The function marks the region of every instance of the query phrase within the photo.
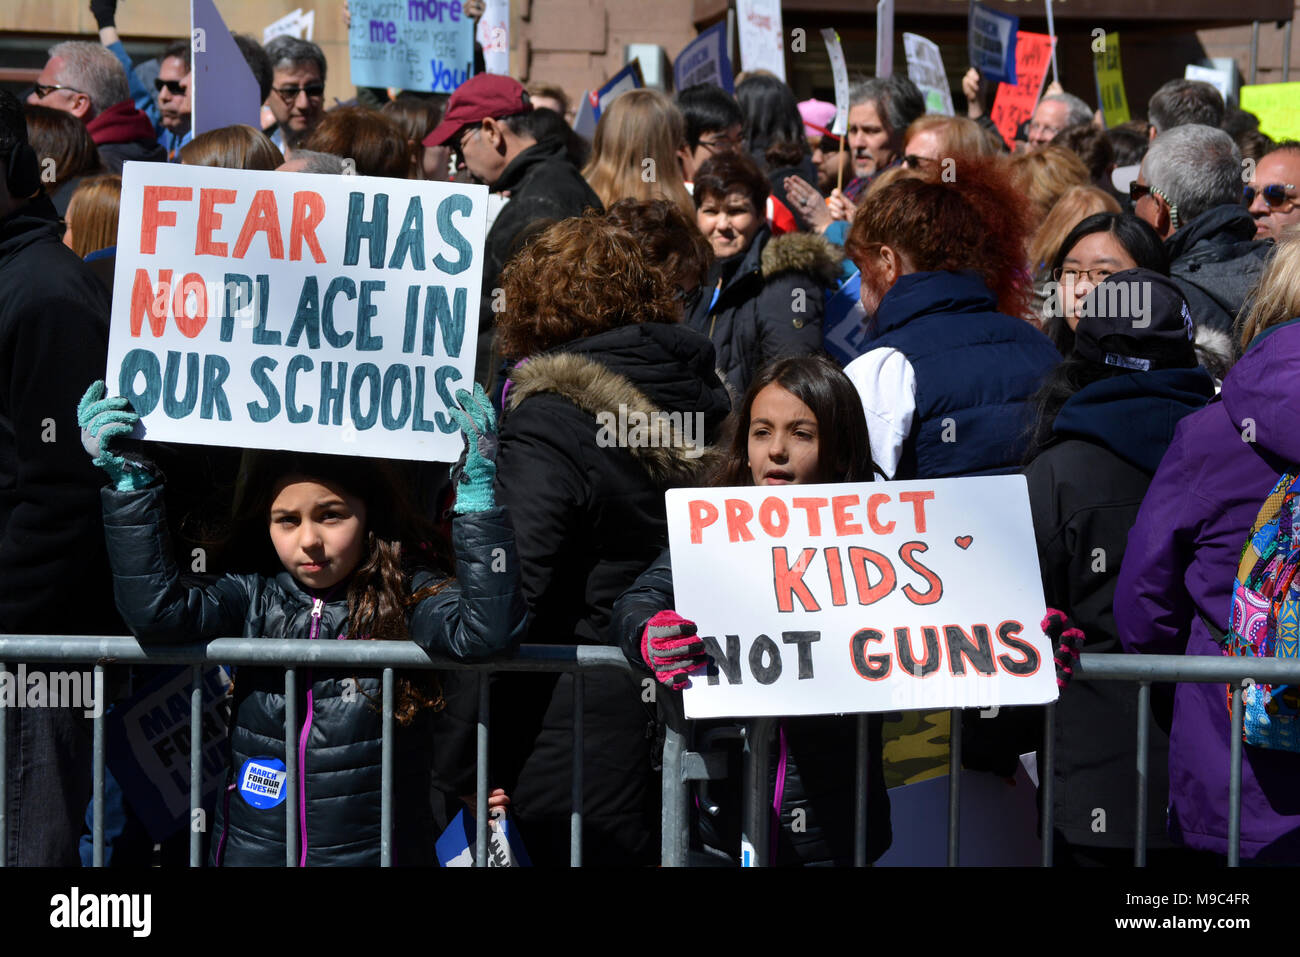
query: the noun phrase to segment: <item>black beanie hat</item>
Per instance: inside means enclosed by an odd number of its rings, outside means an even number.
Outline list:
[[[1078,324],[1075,333],[1075,353],[1094,362],[1140,371],[1168,368],[1192,368],[1198,365],[1194,344],[1195,331],[1189,309],[1177,285],[1168,277],[1147,269],[1135,268],[1116,272],[1094,288],[1077,306]]]

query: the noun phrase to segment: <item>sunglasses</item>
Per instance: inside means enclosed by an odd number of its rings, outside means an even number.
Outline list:
[[[1262,195],[1267,205],[1274,208],[1281,206],[1289,200],[1288,191],[1297,188],[1292,184],[1279,184],[1275,183],[1259,188],[1252,186],[1246,186],[1243,193],[1245,205],[1251,206],[1257,194]]]
[[[292,105],[301,93],[305,93],[310,100],[323,99],[325,88],[324,83],[313,83],[305,86],[288,86],[272,89],[286,104]]]
[[[84,92],[74,88],[62,85],[44,85],[37,83],[32,85],[34,92],[39,99],[44,99],[56,90],[65,90],[69,92],[78,93],[85,95]]]
[[[160,78],[155,78],[153,82],[155,90],[160,93],[165,88],[170,93],[175,96],[181,96],[186,94],[187,90],[182,80],[164,80]]]

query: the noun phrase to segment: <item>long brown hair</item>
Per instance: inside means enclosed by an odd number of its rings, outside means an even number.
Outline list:
[[[685,120],[666,94],[644,87],[620,95],[602,115],[595,131],[591,156],[582,173],[607,208],[625,197],[643,200],[662,198],[674,203],[688,216],[694,213],[694,205],[685,187],[677,157],[677,150],[686,143]]]
[[[68,112],[38,105],[23,104],[22,109],[26,124],[29,142],[42,164],[42,186],[45,194],[51,194],[75,177],[103,172],[104,168],[96,146],[84,123]],[[50,182],[44,174],[48,168],[55,178]],[[47,166],[45,160],[51,160],[53,165]]]
[[[186,165],[243,170],[273,171],[284,162],[283,155],[270,138],[260,131],[244,124],[236,124],[207,131],[197,136],[180,150],[181,162]]]
[[[811,409],[817,421],[819,473],[829,482],[869,482],[878,470],[872,460],[867,425],[861,399],[856,389],[838,365],[825,356],[804,356],[776,360],[763,367],[753,379],[743,399],[728,421],[725,455],[710,484],[717,486],[740,487],[754,484],[749,463],[748,442],[753,404],[758,394],[769,385],[780,386]]]
[[[411,172],[411,153],[405,133],[395,120],[377,111],[357,105],[332,109],[302,145],[303,149],[327,153],[352,160],[359,175],[407,178]]]
[[[380,459],[292,452],[247,452],[237,485],[230,529],[215,561],[230,571],[255,572],[271,576],[284,570],[268,535],[270,508],[278,486],[286,477],[297,476],[337,486],[366,504],[365,550],[362,558],[347,580],[348,615],[346,629],[348,637],[381,640],[406,640],[410,637],[406,622],[407,610],[452,583],[452,560],[444,538],[413,504],[408,483],[396,464]],[[435,673],[422,671],[417,677],[399,677],[395,716],[402,725],[410,722],[422,708],[440,709],[443,703]],[[443,575],[439,582],[411,593],[413,578],[422,568]]]
[[[121,176],[114,174],[105,174],[85,178],[79,183],[70,200],[65,215],[65,220],[71,233],[70,246],[83,259],[89,253],[115,246],[117,242],[121,191]]]

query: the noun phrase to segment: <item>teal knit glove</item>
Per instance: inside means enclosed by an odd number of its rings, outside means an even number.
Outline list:
[[[92,457],[93,463],[106,471],[118,491],[131,491],[144,488],[153,483],[156,474],[150,462],[138,454],[123,452],[120,438],[130,435],[141,417],[131,409],[129,401],[124,397],[106,398],[106,384],[101,380],[93,383],[79,402],[77,413],[78,423],[82,430],[82,444]]]
[[[485,511],[495,507],[493,486],[496,472],[496,458],[498,447],[496,418],[492,406],[481,385],[475,383],[473,395],[465,390],[457,390],[456,398],[460,408],[448,410],[466,438],[466,450],[453,473],[456,495],[453,509],[456,514]]]

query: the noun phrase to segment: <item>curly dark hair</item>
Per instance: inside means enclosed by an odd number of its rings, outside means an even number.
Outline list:
[[[674,203],[663,199],[640,201],[629,197],[611,205],[605,217],[608,222],[631,233],[637,239],[649,262],[662,266],[671,281],[685,288],[703,283],[713,259],[711,246],[694,221],[686,217]]]
[[[693,198],[697,211],[709,196],[724,200],[729,193],[738,190],[748,194],[756,211],[763,211],[771,189],[768,178],[753,160],[741,153],[728,151],[711,158],[701,165],[694,176]]]
[[[1027,316],[1032,288],[1026,265],[1030,223],[1023,198],[1016,192],[999,157],[958,156],[954,182],[943,182],[937,170],[899,180],[882,188],[856,215],[845,245],[847,254],[865,273],[875,271],[870,252],[886,245],[904,254],[917,272],[974,270],[996,296],[1001,311],[1012,316]]]
[[[677,288],[665,270],[646,256],[636,235],[591,211],[583,216],[562,220],[541,232],[508,262],[501,277],[506,308],[497,321],[497,344],[502,356],[512,361],[535,355],[567,342],[624,326],[649,322],[678,322]]]

